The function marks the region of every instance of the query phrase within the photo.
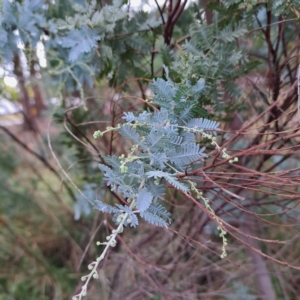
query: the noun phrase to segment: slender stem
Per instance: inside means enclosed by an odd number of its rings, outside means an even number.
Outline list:
[[[98,278],[98,276],[97,269],[100,263],[104,258],[109,248],[114,246],[116,243],[116,239],[117,235],[123,231],[123,226],[129,215],[128,213],[124,213],[120,222],[116,230],[115,229],[109,237],[109,238],[108,242],[103,243],[101,243],[106,245],[101,255],[92,263],[88,266],[93,266],[91,271],[89,275],[83,276],[82,278],[85,282],[85,283],[82,287],[81,292],[73,297],[72,299],[75,300],[82,300],[82,297],[86,296],[87,292],[87,288],[89,283],[92,278]],[[141,182],[139,189],[141,189],[145,186],[146,179],[144,178]],[[131,210],[135,205],[136,204],[136,200],[133,200],[130,205]]]
[[[97,269],[100,263],[104,258],[109,248],[113,246],[116,242],[116,238],[119,233],[122,232],[123,227],[125,222],[128,217],[129,213],[125,213],[123,216],[121,221],[117,228],[110,236],[110,238],[105,247],[102,253],[96,260],[96,261],[89,265],[93,265],[93,269],[91,271],[89,275],[85,276],[81,277],[83,278],[81,279],[85,281],[85,283],[82,287],[80,294],[73,296],[72,300],[82,300],[82,297],[86,296],[88,284],[94,275],[98,278]],[[136,202],[137,201],[133,200],[129,208],[133,208]],[[142,181],[141,186],[145,183],[145,181]]]

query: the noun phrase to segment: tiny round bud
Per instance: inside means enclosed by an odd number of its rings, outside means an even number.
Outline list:
[[[234,160],[236,162],[238,162],[238,157],[235,157]]]
[[[96,244],[98,246],[102,245],[101,244],[101,242],[97,241]]]
[[[93,268],[92,264],[91,266],[90,264],[88,267],[89,270],[92,270]]]
[[[111,236],[107,236],[106,239],[108,242],[111,238]]]
[[[80,278],[82,279],[80,280],[85,281],[86,279],[86,277],[84,276]]]
[[[103,136],[103,133],[99,130],[97,131],[95,131],[93,135],[93,136],[95,139]]]
[[[100,276],[96,273],[94,273],[93,276],[94,279],[98,279],[99,277]]]
[[[229,160],[229,163],[233,163],[233,160]]]

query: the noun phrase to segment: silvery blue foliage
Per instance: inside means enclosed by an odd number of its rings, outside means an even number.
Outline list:
[[[136,208],[141,212],[143,212],[147,210],[150,207],[152,200],[153,197],[151,193],[147,191],[147,189],[143,188],[145,189],[140,190],[140,191],[137,196],[136,204]]]
[[[149,223],[157,226],[168,227],[166,226],[172,222],[170,221],[172,221],[170,217],[171,215],[164,207],[157,203],[152,205],[151,205],[148,210],[144,211],[140,213],[141,217]]]
[[[176,174],[169,174],[169,172],[165,172],[157,170],[158,171],[151,171],[146,173],[146,174],[148,178],[152,178],[154,177],[155,179],[159,178],[159,179],[163,178],[170,184],[177,189],[182,191],[187,192],[189,191],[189,187],[186,185],[178,181],[178,180],[175,175]]]
[[[119,217],[124,213],[128,213],[128,217],[124,224],[126,227],[126,225],[130,225],[132,227],[136,227],[138,224],[138,219],[137,217],[131,209],[127,206],[123,206],[118,204],[114,207],[103,202],[99,200],[95,200],[94,203],[94,208],[103,212],[113,214],[113,218],[114,222],[118,224],[119,222],[118,217]]]
[[[44,28],[48,27],[48,22],[46,18],[45,7],[45,0],[25,0],[22,5],[16,1],[2,0],[0,6],[1,7],[0,14],[0,55],[4,62],[11,62],[14,54],[19,52],[18,44],[20,43],[24,45],[27,44],[32,48],[36,47],[36,45],[43,33]]]
[[[88,216],[91,212],[91,206],[81,194],[79,194],[76,196],[77,200],[73,205],[74,215],[74,220],[79,220],[82,214],[83,215]],[[92,199],[95,192],[96,186],[96,184],[84,184],[82,190],[87,197],[91,199]],[[100,191],[100,193],[98,193],[98,196],[102,197],[100,196],[104,193]]]
[[[69,60],[73,62],[73,61],[77,60],[80,54],[85,53],[91,52],[91,50],[97,46],[97,41],[101,40],[101,36],[97,34],[96,30],[91,29],[86,26],[82,26],[81,28],[70,31],[67,36],[61,39],[61,43],[62,47],[66,48],[70,48],[69,56]]]
[[[19,45],[25,45],[26,53],[35,52],[38,42],[43,42],[45,50],[45,54],[53,81],[53,86],[65,86],[69,91],[79,90],[83,98],[83,87],[86,83],[91,87],[94,82],[94,74],[109,75],[111,85],[117,85],[131,74],[139,72],[143,72],[140,65],[144,64],[144,56],[150,53],[152,45],[149,41],[149,32],[161,25],[160,18],[153,12],[136,12],[132,14],[130,10],[124,8],[124,2],[118,0],[99,6],[99,2],[95,0],[87,1],[78,0],[73,2],[64,15],[63,19],[53,19],[52,7],[61,6],[53,1],[37,0],[14,1],[4,0],[0,2],[0,58],[6,63],[12,63],[14,56],[21,52]],[[133,58],[136,63],[132,64]]]
[[[57,31],[54,37],[46,48],[51,50],[55,49],[58,58],[65,63],[57,71],[60,82],[66,82],[67,87],[71,89],[80,89],[85,82],[92,82],[92,74],[109,75],[112,85],[117,85],[132,73],[141,71],[137,64],[132,64],[132,58],[137,62],[142,61],[143,55],[150,54],[151,46],[147,32],[161,25],[160,18],[153,12],[146,13],[142,11],[132,14],[130,10],[123,7],[124,3],[123,1],[116,0],[100,6],[98,1],[94,0],[90,1],[85,1],[81,4],[74,4],[72,7],[74,11],[71,15],[67,15],[62,19],[55,20],[53,23]],[[74,88],[74,76],[78,81]],[[75,73],[75,67],[80,71]],[[74,74],[69,74],[71,69]],[[83,74],[86,76],[79,76]]]
[[[258,61],[249,61],[246,52],[237,47],[235,43],[236,38],[242,37],[247,31],[243,24],[231,24],[227,26],[221,25],[218,19],[218,13],[214,12],[213,24],[209,25],[201,22],[195,24],[190,27],[190,39],[185,41],[183,47],[184,55],[178,57],[173,63],[172,68],[179,76],[189,80],[193,86],[193,91],[202,91],[198,98],[199,106],[213,105],[216,111],[222,111],[224,103],[224,97],[226,94],[237,99],[240,97],[242,90],[235,82],[238,77],[248,72],[258,65]],[[238,2],[245,3],[245,1],[239,0],[231,0],[231,2]],[[203,90],[204,82],[205,78],[205,87]],[[226,3],[229,1],[220,1]],[[184,71],[184,77],[181,75]],[[168,89],[172,89],[169,85]]]
[[[202,128],[206,133],[216,134],[215,130],[220,129],[218,128],[218,124],[216,121],[204,119],[202,118],[198,118],[196,119],[192,119],[188,122],[187,126],[190,128],[195,128],[193,127]]]
[[[129,216],[127,223],[133,226],[137,225],[136,214],[153,225],[166,227],[171,223],[170,213],[158,202],[164,198],[166,191],[166,185],[174,188],[185,193],[190,193],[190,182],[178,180],[178,174],[187,170],[195,163],[199,164],[206,156],[205,147],[201,147],[194,134],[201,132],[210,135],[220,128],[216,121],[200,118],[194,118],[194,110],[197,109],[198,97],[205,88],[204,80],[200,79],[193,86],[188,82],[184,85],[175,84],[169,77],[169,70],[165,67],[166,80],[160,78],[149,84],[155,94],[152,101],[159,109],[144,111],[139,114],[128,112],[124,113],[125,124],[121,125],[115,129],[125,138],[131,140],[134,149],[127,157],[123,156],[118,157],[112,156],[103,157],[107,165],[100,164],[99,168],[103,173],[108,186],[114,191],[118,193],[130,203],[135,200],[135,206],[122,206],[118,204],[111,206],[98,201],[95,202],[95,208],[101,211],[114,214],[113,220],[118,224],[119,217],[126,212]]]

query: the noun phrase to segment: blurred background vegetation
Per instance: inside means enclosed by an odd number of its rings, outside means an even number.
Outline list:
[[[299,244],[299,129],[297,72],[300,46],[299,25],[300,10],[298,1],[220,1],[216,0],[190,1],[75,1],[70,0],[38,1],[30,0],[1,2],[0,133],[0,300],[38,300],[67,299],[80,290],[80,276],[86,273],[86,267],[101,251],[94,242],[103,240],[113,227],[110,218],[92,208],[77,189],[90,199],[116,200],[106,188],[97,165],[101,154],[126,154],[128,144],[111,136],[98,141],[93,140],[93,131],[120,123],[123,112],[145,109],[143,100],[152,97],[148,84],[153,78],[164,76],[162,64],[169,66],[172,78],[178,82],[206,78],[207,92],[199,101],[199,114],[221,121],[223,132],[220,136],[220,144],[227,143],[226,147],[240,158],[237,167],[218,165],[212,156],[215,173],[208,173],[213,180],[247,200],[241,202],[230,199],[208,180],[199,177],[212,202],[216,213],[232,226],[231,230],[239,239],[229,235],[228,259],[221,260],[219,256],[222,244],[214,223],[192,203],[171,189],[166,196],[165,204],[172,213],[174,222],[168,230],[142,223],[137,229],[129,229],[120,237],[118,245],[104,262],[99,272],[100,278],[91,285],[87,299],[241,299],[245,300],[300,299]],[[86,51],[78,50],[78,59],[70,60],[70,51],[76,46],[63,47],[64,39],[75,39],[74,30],[82,28],[87,20],[108,4],[113,14],[86,26],[98,31],[102,38],[91,42]],[[227,26],[232,26],[232,30],[217,36]],[[72,178],[72,183],[67,179],[62,169]],[[68,24],[62,22],[69,15]]]

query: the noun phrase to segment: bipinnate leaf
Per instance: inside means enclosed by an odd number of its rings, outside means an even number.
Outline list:
[[[98,45],[97,44],[97,43],[101,38],[100,34],[99,36],[96,31],[86,26],[82,26],[81,28],[77,29],[75,29],[69,32],[68,36],[65,37],[61,39],[61,46],[65,48],[71,48],[69,55],[69,60],[73,62],[74,61],[78,59],[79,55],[89,52]]]
[[[171,215],[163,206],[157,203],[151,205],[150,206],[147,211],[142,212],[141,211],[140,216],[144,219],[149,223],[154,225],[163,227],[167,228],[168,226],[172,221],[170,217]]]
[[[177,189],[188,193],[189,189],[187,186],[180,182],[178,180],[175,176],[175,175],[165,172],[159,171],[150,171],[146,173],[145,173],[148,178],[153,178],[151,177],[158,178],[164,178],[166,181]]]
[[[120,211],[120,210],[112,206],[102,202],[103,201],[97,200],[95,200],[94,203],[94,208],[103,212],[110,213],[119,213]]]
[[[192,143],[188,143],[188,144],[181,145],[178,149],[172,149],[168,152],[168,156],[171,162],[177,165],[182,166],[188,165],[190,163],[194,161],[199,160],[207,155],[204,153],[205,147],[200,148],[199,144]]]
[[[128,124],[124,124],[119,130],[120,134],[124,137],[130,139],[136,144],[141,144],[141,140],[139,135],[135,129],[129,125]]]
[[[142,189],[139,193],[137,197],[137,201],[136,206],[139,211],[144,211],[148,209],[152,201],[152,194],[145,189]]]
[[[130,223],[129,221],[131,227],[135,227],[138,226],[139,223],[138,220],[137,216],[133,213],[129,215],[130,219]]]
[[[198,130],[202,129],[203,131],[208,132],[213,132],[220,129],[219,127],[219,123],[215,121],[206,119],[204,118],[193,118],[195,119],[191,119],[186,126],[192,129],[194,128]]]
[[[167,222],[158,216],[154,214],[147,211],[139,213],[141,214],[139,215],[149,223],[154,225],[167,228],[168,226]]]

